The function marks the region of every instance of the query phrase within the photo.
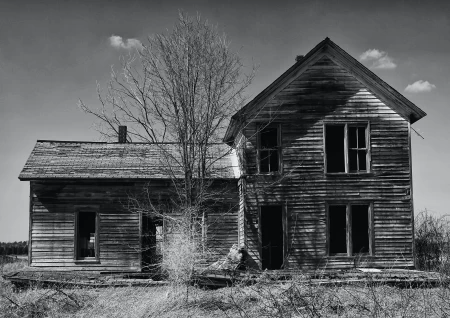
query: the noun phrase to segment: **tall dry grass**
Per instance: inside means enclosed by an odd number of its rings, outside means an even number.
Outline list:
[[[443,283],[437,287],[425,286],[419,289],[409,285],[403,288],[373,283],[369,278],[358,285],[347,285],[337,284],[329,286],[317,285],[305,280],[303,276],[297,276],[290,280],[276,281],[269,275],[263,275],[255,284],[249,285],[243,282],[230,287],[214,290],[207,290],[191,286],[181,289],[173,286],[110,288],[66,288],[62,286],[43,288],[36,286],[22,290],[16,289],[6,282],[1,280],[0,317],[156,317],[160,318],[185,317],[357,317],[450,317],[450,290],[448,284]]]
[[[437,271],[450,274],[450,220],[449,216],[434,216],[426,210],[415,216],[415,248],[417,265],[419,269],[429,271]]]

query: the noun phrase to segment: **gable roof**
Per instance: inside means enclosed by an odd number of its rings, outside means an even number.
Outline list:
[[[177,157],[177,144],[121,143],[91,142],[51,141],[38,140],[19,176],[19,180],[58,179],[160,179],[184,178],[184,174],[176,163]],[[233,179],[238,177],[237,170],[237,163],[234,159],[234,154],[226,144],[214,144],[211,148],[211,178],[218,179]],[[172,164],[173,169],[168,167]]]
[[[410,101],[358,61],[346,52],[327,37],[316,46],[302,58],[297,59],[296,63],[280,76],[271,84],[236,113],[232,117],[224,138],[224,142],[231,143],[248,116],[264,105],[272,97],[283,89],[304,72],[307,70],[310,65],[324,55],[326,55],[345,69],[369,89],[381,100],[411,124],[424,117],[427,114]]]

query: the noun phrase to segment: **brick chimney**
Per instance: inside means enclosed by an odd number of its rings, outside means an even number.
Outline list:
[[[119,126],[118,143],[126,143],[127,141],[127,126]]]

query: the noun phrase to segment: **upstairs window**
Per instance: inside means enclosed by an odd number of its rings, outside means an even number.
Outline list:
[[[369,137],[368,124],[364,123],[365,124],[325,124],[325,168],[327,173],[348,173],[369,172]]]
[[[280,139],[280,129],[279,125],[266,125],[261,127],[258,133],[258,165],[260,173],[267,173],[276,172],[280,171],[281,154]]]

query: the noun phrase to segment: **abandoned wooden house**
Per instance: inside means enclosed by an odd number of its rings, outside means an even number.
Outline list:
[[[223,146],[234,150],[217,162],[216,173],[212,177],[222,188],[224,183],[229,190],[212,217],[223,217],[225,225],[209,227],[207,237],[215,235],[214,245],[224,252],[234,243],[245,246],[249,254],[249,265],[265,269],[305,269],[324,268],[339,269],[357,266],[376,267],[414,267],[414,228],[411,147],[411,124],[424,117],[425,113],[330,40],[326,38],[304,56],[297,57],[295,64],[231,118]],[[30,204],[29,261],[31,266],[76,270],[142,270],[141,236],[146,227],[142,215],[125,211],[119,202],[132,190],[149,183],[154,195],[167,196],[169,176],[165,174],[158,158],[158,147],[152,144],[38,141],[19,177],[22,181],[30,181]]]

